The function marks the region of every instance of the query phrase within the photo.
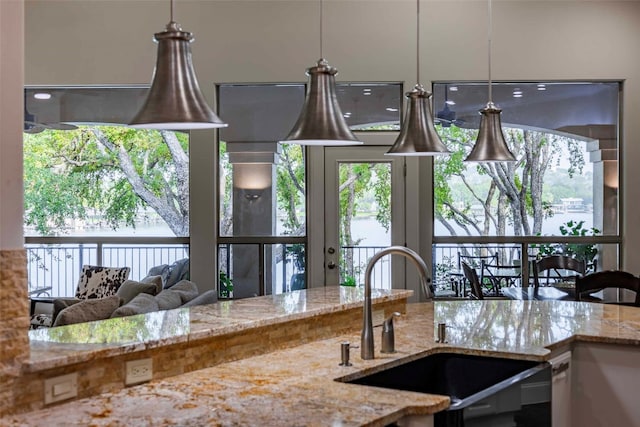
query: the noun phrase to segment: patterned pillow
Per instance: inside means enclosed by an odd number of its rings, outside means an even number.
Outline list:
[[[83,265],[82,272],[78,284],[75,297],[79,299],[89,299],[100,298],[115,295],[119,287],[128,277],[130,271],[130,267],[116,268],[95,266]]]

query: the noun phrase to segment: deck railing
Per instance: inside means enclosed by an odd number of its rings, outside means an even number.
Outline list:
[[[29,289],[29,294],[35,294],[64,297],[69,297],[74,295],[81,270],[83,265],[97,265],[115,267],[131,267],[129,278],[135,281],[143,278],[152,267],[165,264],[171,265],[174,261],[189,257],[189,239],[172,237],[25,237],[25,244],[27,255],[27,266]]]

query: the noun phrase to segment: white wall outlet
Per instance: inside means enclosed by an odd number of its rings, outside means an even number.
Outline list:
[[[131,361],[125,362],[125,385],[130,385],[137,384],[148,381],[152,380],[152,358],[147,358]]]
[[[77,373],[73,373],[44,380],[44,395],[45,405],[56,402],[72,398],[77,396]]]

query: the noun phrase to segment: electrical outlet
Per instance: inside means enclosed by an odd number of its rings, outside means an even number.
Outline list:
[[[125,385],[130,385],[137,384],[148,381],[152,380],[152,359],[147,357],[146,359],[142,359],[131,361],[126,362],[125,367],[126,372],[125,375]]]
[[[73,373],[44,380],[44,395],[45,405],[56,402],[72,398],[77,396],[77,373]]]

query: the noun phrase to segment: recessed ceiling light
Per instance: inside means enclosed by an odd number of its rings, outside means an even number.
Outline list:
[[[451,100],[447,100],[446,102],[445,100],[445,104],[450,105],[456,105],[455,101]]]
[[[36,93],[33,95],[35,99],[43,100],[47,100],[51,98],[51,94],[50,93],[38,92],[40,93]]]
[[[537,84],[537,87],[540,88],[546,88],[546,84]]]
[[[369,88],[365,88],[364,87],[363,92],[371,92],[371,89]]]
[[[456,86],[452,86],[448,88],[450,89],[449,90],[454,92],[458,91],[458,87]]]
[[[386,110],[386,111],[395,112],[399,111],[398,108],[387,107]]]
[[[514,98],[519,98],[523,97],[522,93],[516,94],[515,92],[513,95]]]
[[[363,92],[364,97],[365,96],[368,96],[372,94],[371,92]]]

